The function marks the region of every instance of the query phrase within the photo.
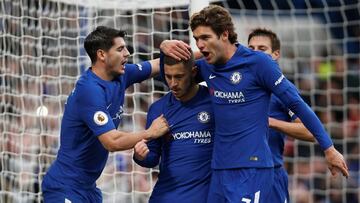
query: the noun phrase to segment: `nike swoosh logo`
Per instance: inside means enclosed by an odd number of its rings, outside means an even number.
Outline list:
[[[216,77],[216,76],[211,74],[209,77],[209,79],[212,79]]]
[[[113,104],[111,103],[106,107],[106,109],[110,109],[108,108]]]

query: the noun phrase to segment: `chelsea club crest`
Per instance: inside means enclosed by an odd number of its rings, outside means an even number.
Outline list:
[[[240,72],[235,72],[231,75],[230,79],[233,84],[237,84],[241,81],[242,77],[242,76]]]
[[[209,122],[210,118],[210,114],[207,112],[203,111],[203,112],[198,113],[197,119],[202,123],[206,123]]]

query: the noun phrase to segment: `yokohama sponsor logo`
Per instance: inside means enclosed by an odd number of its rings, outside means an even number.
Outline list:
[[[229,103],[241,103],[245,102],[245,98],[244,94],[240,91],[236,92],[224,92],[215,90],[213,93],[214,96],[218,98],[227,99]]]
[[[211,134],[210,131],[186,131],[184,132],[180,132],[172,134],[174,140],[184,139],[201,138],[211,138]]]
[[[244,97],[243,93],[241,91],[237,92],[226,92],[218,91],[214,91],[214,96],[217,97],[227,99],[243,99]]]

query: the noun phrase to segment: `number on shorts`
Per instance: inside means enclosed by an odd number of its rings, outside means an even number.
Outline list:
[[[259,203],[260,195],[260,191],[257,191],[256,194],[255,192],[254,203]],[[246,198],[242,198],[242,202],[249,203],[251,203],[251,199]]]

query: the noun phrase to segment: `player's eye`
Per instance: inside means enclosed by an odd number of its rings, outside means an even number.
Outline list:
[[[267,51],[267,48],[261,48],[258,50],[263,51],[265,51],[263,52]]]
[[[202,39],[206,41],[207,40],[211,37],[207,36],[204,36]]]
[[[178,75],[174,76],[175,79],[179,80],[183,78],[183,75]]]

